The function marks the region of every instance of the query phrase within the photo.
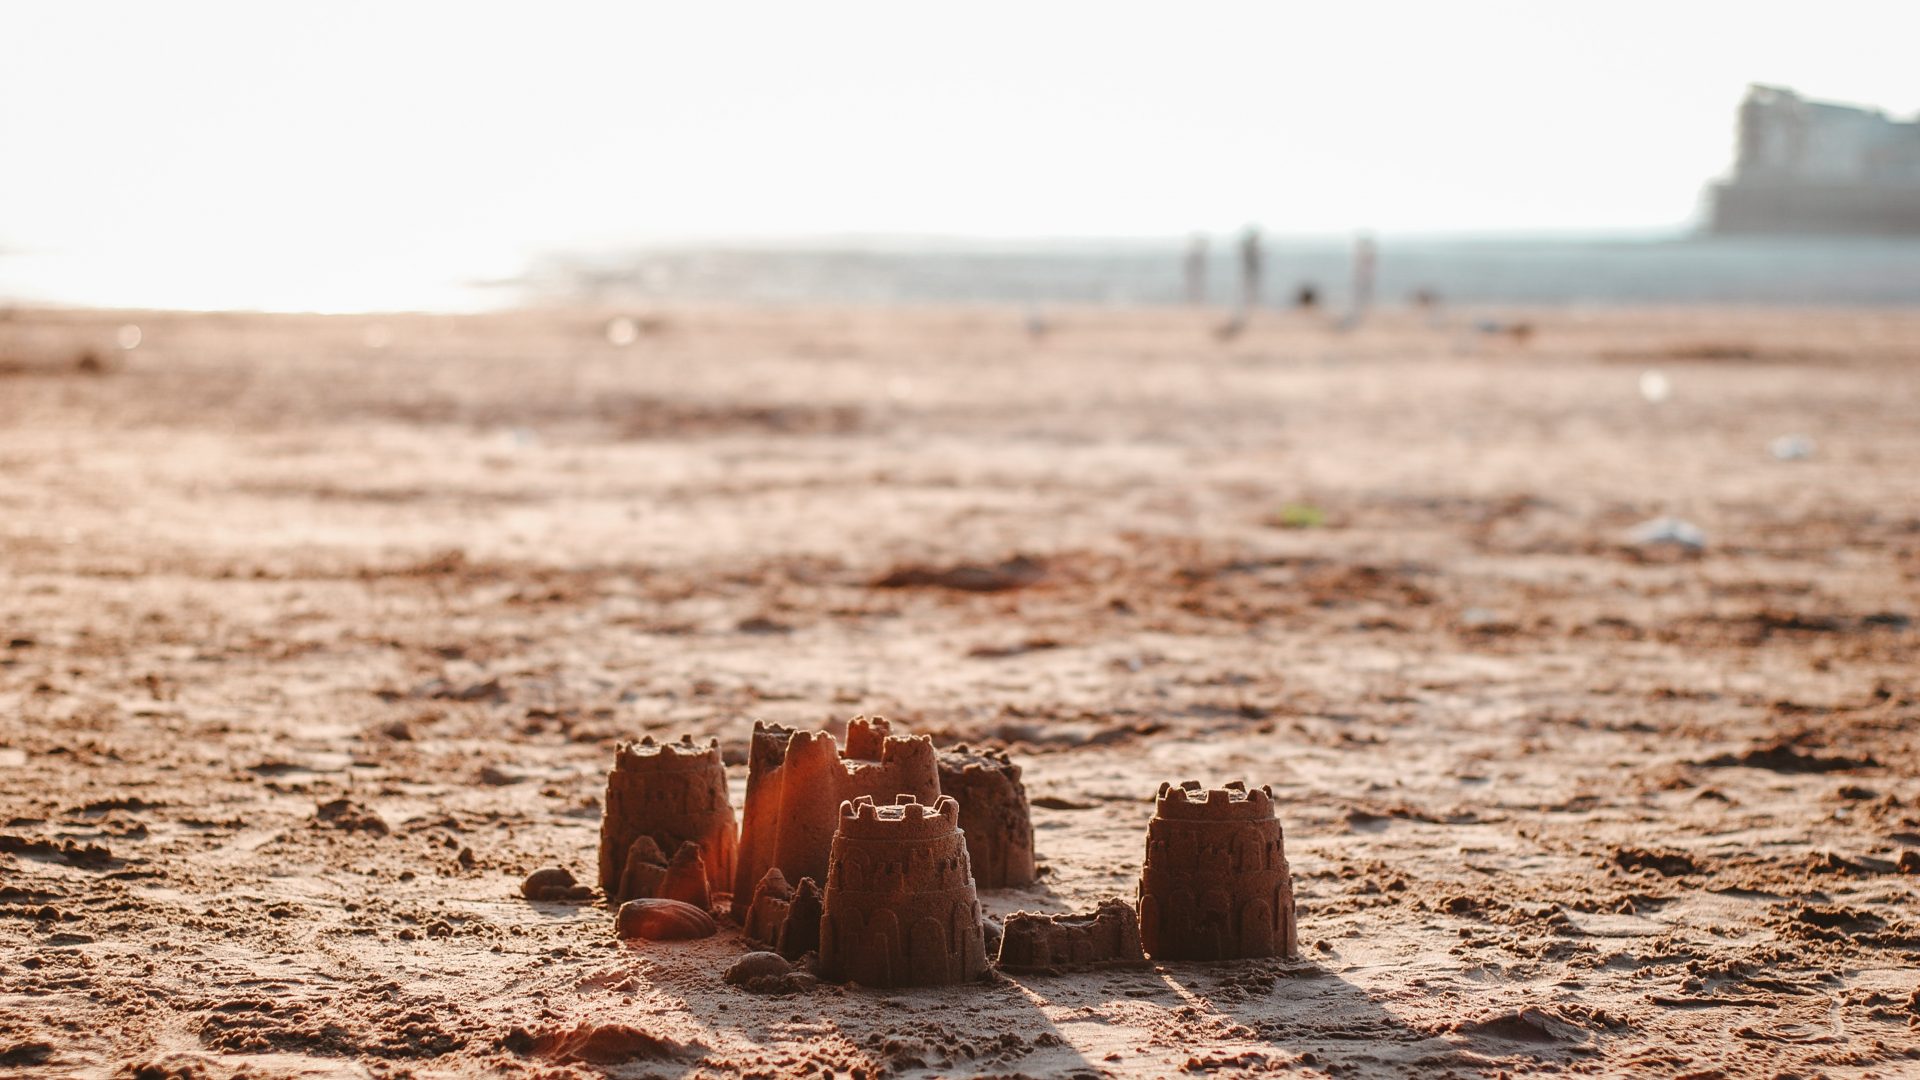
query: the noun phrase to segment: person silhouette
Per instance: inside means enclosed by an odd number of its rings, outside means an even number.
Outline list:
[[[1242,233],[1239,244],[1241,271],[1241,312],[1249,315],[1260,299],[1264,257],[1260,232],[1257,226],[1248,225]]]
[[[1184,263],[1184,274],[1186,297],[1190,305],[1201,305],[1206,303],[1208,258],[1208,238],[1203,234],[1195,233],[1190,239]]]

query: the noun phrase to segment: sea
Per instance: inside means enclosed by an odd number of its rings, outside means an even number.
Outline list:
[[[312,311],[463,311],[578,303],[612,306],[704,302],[767,304],[1146,306],[1188,303],[1189,239],[1006,241],[864,239],[652,245],[522,255],[479,268],[410,251],[404,258],[371,251],[360,264],[325,266],[290,251],[285,269],[264,262],[132,260],[0,250],[0,304]],[[1920,238],[1736,238],[1683,236],[1442,238],[1372,237],[1375,301],[1395,305],[1424,295],[1451,306],[1632,305],[1902,306],[1920,304]],[[1263,238],[1259,303],[1289,305],[1304,287],[1335,309],[1351,303],[1357,248],[1352,238],[1267,236]],[[1238,239],[1211,237],[1203,261],[1205,302],[1227,305],[1240,298]]]
[[[535,265],[526,286],[530,295],[602,302],[709,300],[789,304],[836,303],[888,304],[1167,305],[1188,302],[1187,241],[981,245],[899,244],[710,247],[551,257]],[[1676,305],[1875,306],[1920,304],[1920,238],[1403,239],[1372,238],[1375,301],[1400,304],[1423,294],[1450,305]],[[1347,306],[1355,290],[1356,244],[1350,240],[1267,238],[1263,242],[1259,302],[1270,305],[1291,303],[1305,287],[1330,307]],[[1240,298],[1240,256],[1236,237],[1209,242],[1203,263],[1205,299],[1224,304]]]

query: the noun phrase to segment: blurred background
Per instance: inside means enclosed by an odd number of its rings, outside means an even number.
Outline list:
[[[1188,257],[1202,264],[1214,298],[1229,297],[1242,229],[1263,230],[1262,300],[1289,300],[1304,283],[1337,304],[1351,287],[1355,235],[1375,244],[1379,294],[1496,302],[1620,301],[1897,302],[1920,300],[1920,247],[1883,223],[1711,235],[1710,183],[1735,173],[1740,102],[1754,82],[1910,118],[1920,106],[1910,55],[1920,16],[1912,4],[1852,0],[1836,3],[1620,3],[1582,12],[1522,3],[1137,6],[985,3],[954,12],[888,4],[544,5],[538,13],[452,4],[8,3],[0,59],[0,302],[301,311],[474,310],[556,300],[676,299],[1168,303],[1193,295]]]

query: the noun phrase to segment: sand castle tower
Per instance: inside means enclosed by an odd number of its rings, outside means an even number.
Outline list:
[[[865,795],[840,807],[820,925],[819,961],[824,977],[874,986],[936,985],[971,980],[985,972],[984,926],[955,800],[942,796],[929,806],[908,795],[900,795],[895,805],[880,805]]]
[[[1294,955],[1297,948],[1293,894],[1281,827],[1275,816],[1270,788],[1250,790],[1239,780],[1219,789],[1205,790],[1194,780],[1175,787],[1163,783],[1159,788],[1155,815],[1149,822],[1145,862],[1139,884],[1139,912],[1143,949],[1155,960],[1210,960]]]
[[[1029,805],[1019,765],[1012,763],[1004,751],[974,751],[964,745],[941,751],[938,760],[941,793],[959,801],[961,827],[964,832],[977,887],[996,888],[1025,885],[1035,881],[1034,837]]]
[[[890,805],[898,794],[907,794],[930,806],[940,793],[935,750],[928,737],[892,736],[889,722],[883,717],[857,717],[849,722],[844,753],[827,732],[793,730],[777,725],[755,723],[749,750],[749,772],[739,851],[732,879],[733,917],[744,920],[756,886],[770,868],[778,867],[789,883],[811,876],[816,882],[826,880],[828,855],[836,831],[841,803],[866,795]]]
[[[599,856],[599,882],[609,900],[616,902],[637,898],[621,893],[629,856],[637,841],[648,839],[641,856],[659,859],[660,852],[677,852],[686,841],[698,844],[711,890],[724,892],[731,887],[736,847],[736,828],[717,740],[697,747],[688,736],[675,743],[658,744],[649,735],[638,742],[618,745],[614,769],[608,775]]]

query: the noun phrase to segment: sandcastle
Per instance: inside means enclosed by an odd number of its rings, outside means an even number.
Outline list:
[[[849,722],[844,753],[827,732],[800,731],[756,721],[749,749],[749,771],[738,855],[732,878],[732,915],[744,922],[756,887],[770,868],[778,868],[789,883],[811,876],[816,882],[827,880],[828,853],[833,842],[842,804],[864,795],[887,804],[903,793],[929,805],[941,794],[935,751],[927,737],[893,736],[885,717],[857,717]]]
[[[1030,884],[1036,877],[1033,829],[1028,801],[1019,766],[1011,761],[1004,751],[975,751],[963,744],[938,753],[940,792],[957,800],[976,885],[981,888],[998,888]]]
[[[1013,913],[1006,918],[996,966],[1014,972],[1056,972],[1093,968],[1137,966],[1145,964],[1138,916],[1133,906],[1120,898],[1101,901],[1094,914],[1074,913],[1043,914],[1027,912]]]
[[[983,921],[959,821],[959,805],[950,797],[940,797],[929,806],[904,793],[894,805],[880,805],[866,795],[840,806],[820,924],[819,961],[823,977],[881,987],[956,983],[976,978],[986,970]]]
[[[736,827],[717,739],[697,747],[689,736],[676,743],[658,744],[649,736],[636,743],[620,743],[607,783],[599,853],[599,882],[608,899],[614,903],[655,894],[648,889],[659,886],[665,873],[663,852],[677,852],[688,842],[697,845],[710,891],[723,892],[731,887],[736,855]],[[659,876],[651,869],[661,863]]]
[[[1145,862],[1139,882],[1140,933],[1145,952],[1155,960],[1210,960],[1294,955],[1297,947],[1293,893],[1280,824],[1274,814],[1270,788],[1250,790],[1238,780],[1221,789],[1203,790],[1197,781],[1188,781],[1177,787],[1163,783],[1158,790],[1156,811],[1148,826]]]

